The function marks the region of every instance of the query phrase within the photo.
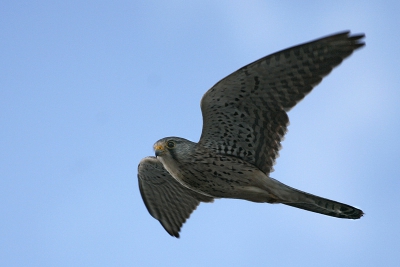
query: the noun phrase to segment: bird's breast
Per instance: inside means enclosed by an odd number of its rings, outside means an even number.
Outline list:
[[[198,193],[211,197],[216,197],[203,191],[202,190],[205,177],[201,178],[201,172],[196,170],[196,164],[185,163],[181,163],[171,158],[157,157],[163,165],[166,170],[170,173],[172,177],[185,187]]]

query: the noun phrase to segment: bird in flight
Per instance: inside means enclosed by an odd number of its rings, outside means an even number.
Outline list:
[[[232,198],[264,203],[278,203],[334,217],[349,219],[358,219],[363,215],[363,211],[349,205],[310,194],[288,186],[270,177],[276,159],[289,122],[287,112],[308,94],[335,67],[356,50],[365,45],[362,34],[352,35],[347,31],[322,38],[286,49],[267,56],[241,68],[221,80],[205,93],[201,101],[201,108],[203,119],[202,133],[198,143],[177,137],[162,138],[153,145],[155,156],[146,157],[141,160],[138,167],[138,177],[140,193],[149,213],[157,220],[171,236],[179,237],[181,226],[201,202],[211,202],[219,198]]]

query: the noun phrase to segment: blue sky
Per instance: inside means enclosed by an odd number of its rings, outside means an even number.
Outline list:
[[[306,1],[295,3],[287,1],[114,1],[3,1],[0,10],[0,242],[0,266],[357,266],[396,266],[400,261],[400,189],[399,143],[400,128],[399,21],[400,3],[395,1]],[[343,30],[366,34],[366,47],[358,51],[330,74],[320,85],[289,113],[291,123],[272,177],[296,188],[362,208],[366,214],[362,219],[354,221],[332,218],[281,205],[258,204],[239,200],[221,200],[199,206],[182,228],[180,240],[170,237],[156,220],[149,215],[141,199],[137,183],[137,165],[141,158],[153,154],[152,144],[160,138],[173,135],[197,141],[201,134],[202,119],[199,105],[202,95],[219,80],[244,65],[273,52]]]

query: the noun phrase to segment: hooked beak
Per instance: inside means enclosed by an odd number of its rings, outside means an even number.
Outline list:
[[[164,147],[162,145],[158,144],[157,143],[154,147],[154,149],[156,157],[159,156],[163,155],[165,151]]]

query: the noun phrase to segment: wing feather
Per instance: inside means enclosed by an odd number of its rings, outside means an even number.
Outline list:
[[[363,34],[351,36],[349,32],[343,32],[283,50],[260,59],[243,67],[221,80],[205,93],[201,101],[201,106],[203,117],[203,129],[199,145],[212,149],[218,153],[235,156],[253,164],[268,175],[271,171],[280,148],[280,144],[286,131],[289,120],[286,113],[308,94],[318,83],[355,50],[365,45],[360,39],[364,37]]]
[[[190,215],[201,202],[212,202],[213,198],[205,196],[186,188],[174,179],[163,166],[155,157],[147,157],[142,159],[138,167],[138,175],[139,187],[142,198],[148,211],[154,218],[158,220],[167,232],[172,236],[179,237],[179,232],[183,224]]]

